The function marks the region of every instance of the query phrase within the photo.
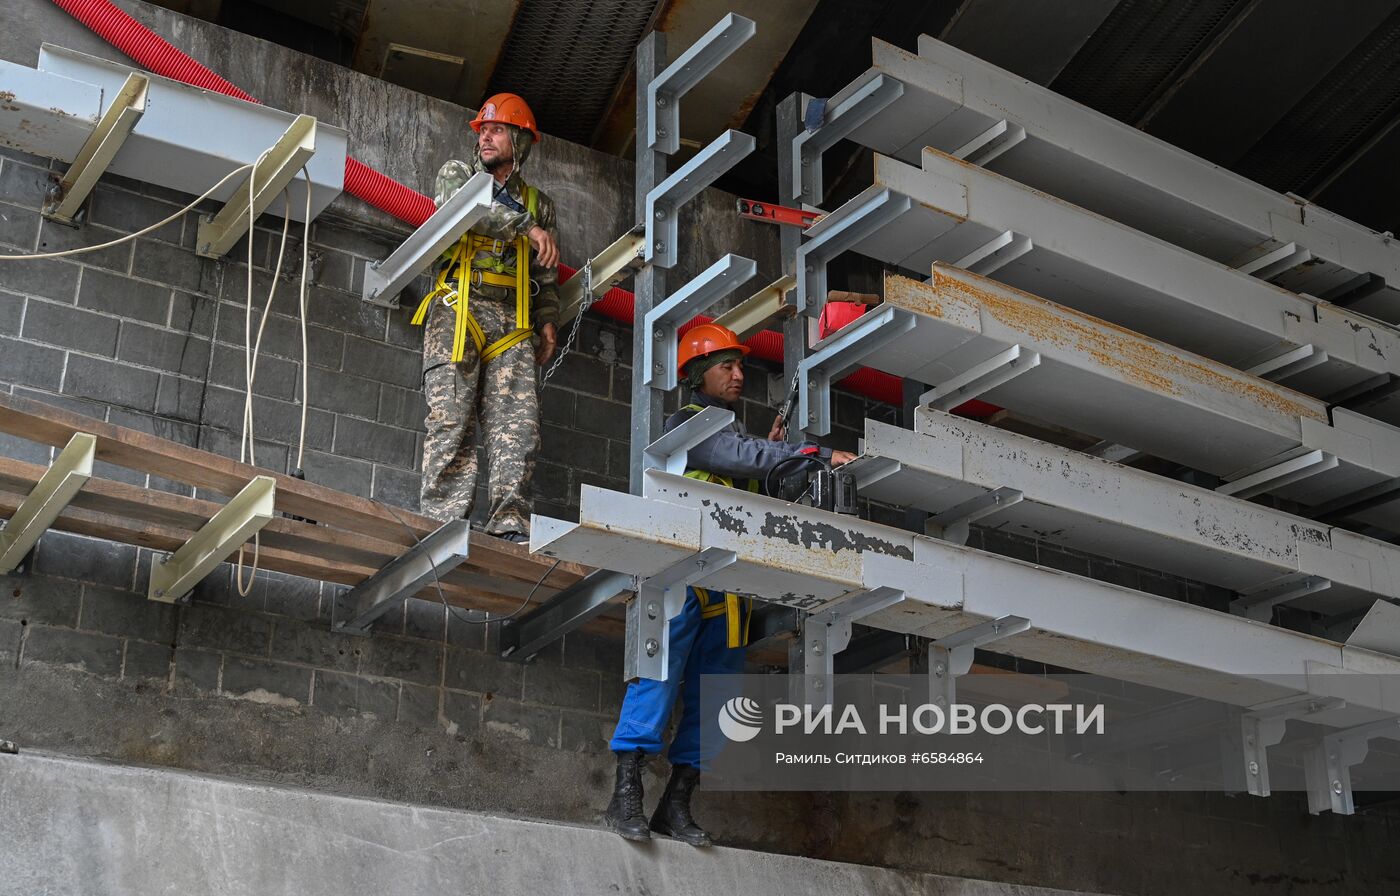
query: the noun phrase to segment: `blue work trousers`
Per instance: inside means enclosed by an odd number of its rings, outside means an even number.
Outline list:
[[[701,719],[701,675],[737,675],[743,673],[746,650],[728,647],[728,625],[724,613],[709,619],[702,618],[699,600],[693,589],[688,588],[682,612],[670,622],[667,677],[665,681],[642,679],[629,684],[610,748],[618,752],[642,751],[647,754],[659,754],[663,746],[662,738],[677,696],[681,696],[683,704],[677,731],[669,751],[671,765],[687,765],[705,770],[720,746],[717,714],[711,713]],[[717,709],[723,699],[711,702]]]

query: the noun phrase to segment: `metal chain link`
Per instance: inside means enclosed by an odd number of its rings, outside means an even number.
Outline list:
[[[596,299],[593,293],[593,285],[590,258],[576,276],[583,277],[584,290],[582,303],[570,329],[569,334],[549,367],[539,381],[539,386],[541,390],[556,371],[575,343],[583,317]]]

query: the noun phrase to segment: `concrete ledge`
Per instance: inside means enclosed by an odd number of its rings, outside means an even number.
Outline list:
[[[0,856],[0,896],[45,893],[117,894],[163,892],[314,896],[353,893],[534,893],[694,894],[780,892],[855,894],[917,893],[946,896],[1051,896],[1065,891],[922,874],[726,848],[697,850],[667,839],[636,847],[603,830],[349,798],[237,782],[167,770],[116,765],[36,753],[0,756],[0,805],[6,806],[6,834]]]

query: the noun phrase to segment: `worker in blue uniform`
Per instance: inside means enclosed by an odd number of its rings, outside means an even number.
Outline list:
[[[752,608],[750,599],[691,586],[680,614],[669,623],[668,671],[665,681],[642,679],[629,685],[610,747],[618,757],[615,788],[605,815],[609,827],[628,840],[647,841],[653,831],[698,846],[710,846],[710,836],[694,822],[690,807],[691,795],[718,744],[717,718],[700,718],[700,676],[742,674]],[[784,420],[777,418],[766,439],[748,435],[737,421],[689,450],[686,476],[757,492],[766,473],[780,461],[799,455],[813,455],[838,466],[855,458],[851,453],[783,442]],[[679,371],[692,390],[692,400],[664,423],[668,432],[707,407],[731,409],[743,390],[743,359],[748,352],[732,331],[714,324],[701,324],[682,335],[678,349]],[[682,701],[681,715],[668,757],[673,771],[659,804],[649,823],[643,812],[642,766],[648,756],[662,752],[662,737],[678,695]]]

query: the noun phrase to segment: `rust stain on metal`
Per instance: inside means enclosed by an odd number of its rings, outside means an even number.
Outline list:
[[[1305,397],[1286,388],[1264,382],[1202,359],[1197,361],[1166,345],[1149,339],[1140,334],[980,276],[941,263],[933,265],[931,281],[926,284],[892,275],[886,277],[886,300],[920,314],[946,319],[953,305],[987,312],[1000,322],[1035,339],[1086,354],[1130,380],[1158,392],[1173,395],[1181,395],[1183,379],[1217,390],[1241,396],[1264,408],[1280,414],[1326,421],[1325,413],[1306,402]]]

